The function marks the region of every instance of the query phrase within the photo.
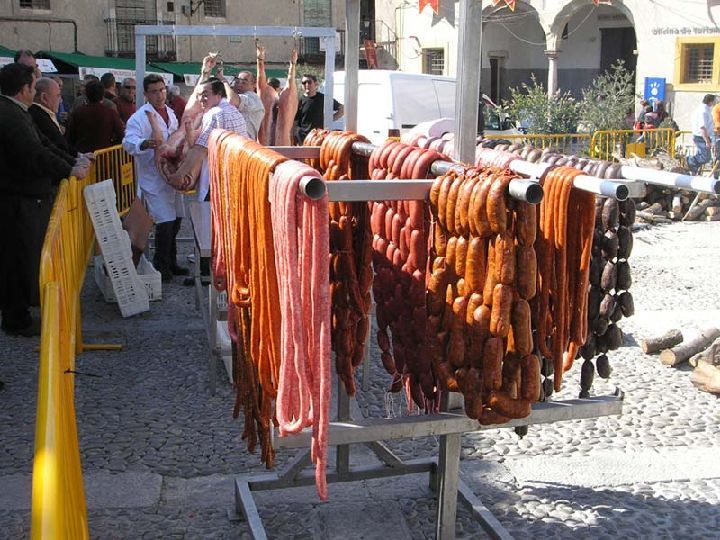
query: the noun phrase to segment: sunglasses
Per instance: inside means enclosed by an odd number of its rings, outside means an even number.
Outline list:
[[[307,84],[311,84],[313,82],[310,80],[305,80],[301,81],[302,86],[303,85]]]
[[[136,89],[136,86],[124,86],[125,89]]]

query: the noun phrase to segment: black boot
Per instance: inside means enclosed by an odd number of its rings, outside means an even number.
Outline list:
[[[189,269],[185,267],[182,267],[177,264],[177,250],[176,237],[180,229],[182,221],[182,218],[176,218],[173,224],[173,233],[171,241],[170,262],[172,275],[185,276],[189,275]]]
[[[155,226],[155,249],[153,263],[157,271],[161,272],[161,278],[163,282],[170,281],[173,277],[171,260],[171,248],[173,236],[174,222],[169,220],[168,222],[157,223]]]

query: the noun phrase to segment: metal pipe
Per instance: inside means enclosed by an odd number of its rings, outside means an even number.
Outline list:
[[[322,198],[327,191],[325,182],[321,178],[306,176],[300,180],[299,187],[300,191],[307,197],[312,200],[318,200]]]
[[[627,199],[629,194],[629,189],[624,183],[616,182],[612,180],[607,180],[591,176],[580,175],[574,178],[573,185],[576,188],[603,196],[617,199],[619,201],[623,201]]]
[[[710,177],[687,175],[652,169],[627,166],[622,166],[620,171],[623,177],[630,180],[642,181],[651,184],[673,187],[706,193],[716,194],[720,194],[720,180]]]
[[[73,52],[78,53],[78,35],[77,24],[74,20],[61,18],[19,17],[12,17],[2,16],[0,19],[1,22],[19,22],[40,23],[44,24],[51,23],[72,24],[74,28],[73,32],[74,48]]]
[[[509,193],[513,198],[533,204],[538,204],[542,201],[543,195],[543,189],[538,183],[525,180],[516,179],[510,182]],[[444,175],[453,170],[461,173],[465,170],[464,166],[457,163],[443,160],[436,160],[431,164],[430,169],[431,174],[438,176]],[[352,152],[357,155],[367,157],[375,150],[376,146],[369,143],[355,142],[352,146]]]

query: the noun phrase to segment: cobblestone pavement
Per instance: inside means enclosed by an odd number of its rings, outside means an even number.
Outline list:
[[[597,381],[592,393],[600,395],[614,391],[616,385],[626,393],[623,416],[532,426],[522,440],[510,429],[489,430],[463,436],[461,477],[511,533],[518,538],[609,538],[624,535],[646,538],[717,538],[720,527],[720,404],[715,396],[697,391],[689,381],[689,368],[667,369],[654,357],[643,355],[635,343],[642,337],[675,326],[690,330],[717,321],[720,314],[711,280],[720,270],[719,223],[686,223],[638,230],[631,259],[636,316],[622,323],[626,335],[624,347],[609,356],[614,370],[610,381]],[[207,390],[209,352],[200,314],[194,307],[193,290],[176,282],[163,286],[163,301],[152,303],[150,313],[122,320],[116,306],[104,303],[89,272],[82,299],[85,341],[123,343],[123,351],[86,352],[77,359],[76,405],[90,528],[93,538],[250,538],[245,522],[229,518],[234,504],[233,474],[264,471],[256,455],[249,455],[243,446],[241,422],[231,419],[234,395],[221,366],[217,370],[218,386],[214,397]],[[415,475],[401,478],[331,485],[329,503],[319,503],[312,487],[257,494],[258,508],[270,538],[369,538],[393,536],[422,539],[434,537],[436,500],[425,476]],[[0,334],[0,379],[6,383],[0,394],[0,486],[0,538],[20,538],[29,536],[29,512],[37,378],[37,340],[12,338]],[[358,394],[358,406],[364,416],[379,417],[408,414],[401,396],[385,394],[388,382],[373,346],[368,390]],[[428,437],[388,443],[402,459],[437,455],[438,440]],[[457,538],[484,538],[484,534],[466,507],[458,507]],[[555,399],[576,397],[579,387],[578,365]],[[278,455],[279,468],[295,455],[283,450]]]

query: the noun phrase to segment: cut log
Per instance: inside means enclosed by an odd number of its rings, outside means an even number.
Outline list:
[[[673,221],[671,219],[653,214],[646,211],[636,211],[636,217],[641,219],[644,221],[651,223],[669,223]]]
[[[707,215],[706,217],[706,221],[720,221],[720,214],[715,214],[711,215]]]
[[[683,337],[682,332],[678,329],[672,329],[660,336],[645,338],[640,340],[640,346],[645,354],[653,354],[663,350],[671,348],[683,342]]]
[[[697,220],[700,216],[704,215],[707,209],[713,202],[709,199],[701,201],[695,206],[690,208],[687,213],[683,219],[683,221],[693,221]]]
[[[653,214],[657,214],[663,211],[663,207],[661,203],[657,202],[655,203],[654,203],[645,210],[645,212]]]
[[[697,367],[701,363],[706,363],[717,366],[720,366],[720,338],[718,338],[706,349],[696,354],[689,359],[688,362],[692,367]]]
[[[720,335],[720,329],[716,328],[709,328],[701,331],[700,335],[694,339],[685,343],[680,344],[673,348],[663,350],[660,355],[660,360],[663,364],[671,367],[675,367],[687,361],[692,356],[702,351],[710,346]]]
[[[690,380],[699,390],[720,395],[720,367],[701,362],[694,370],[691,375]]]
[[[716,206],[711,206],[706,209],[706,212],[707,216],[711,216],[720,215],[720,207]],[[713,201],[716,203],[717,205],[717,201]]]

